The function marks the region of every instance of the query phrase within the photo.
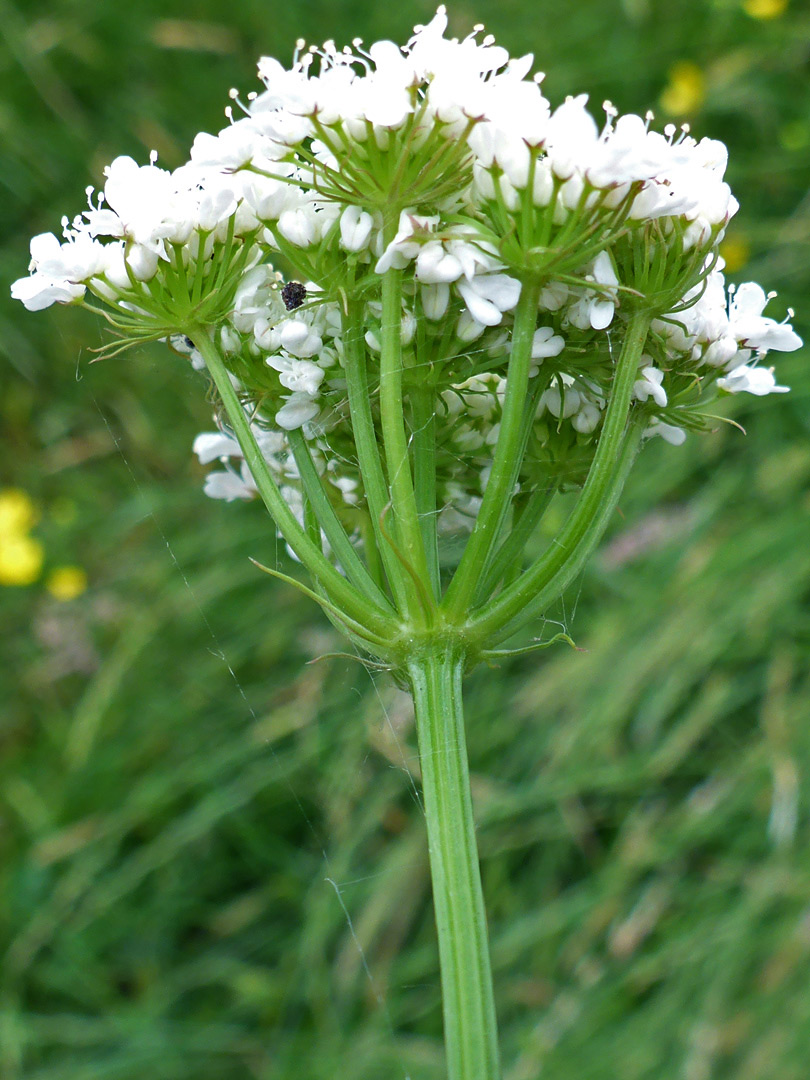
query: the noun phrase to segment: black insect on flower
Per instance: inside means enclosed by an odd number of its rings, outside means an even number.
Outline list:
[[[281,296],[287,310],[291,311],[296,309],[302,305],[306,299],[307,293],[306,287],[302,284],[296,281],[292,281],[284,285],[281,291]]]

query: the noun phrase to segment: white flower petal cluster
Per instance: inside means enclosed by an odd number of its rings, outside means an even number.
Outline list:
[[[89,287],[92,294],[112,304],[127,303],[149,295],[148,283],[160,276],[161,268],[182,267],[187,276],[193,276],[196,264],[210,259],[216,246],[254,236],[260,224],[244,194],[243,176],[226,177],[219,169],[205,171],[188,164],[170,173],[153,163],[140,166],[131,157],[121,156],[105,168],[105,184],[93,205],[92,189],[88,189],[89,208],[72,220],[63,219],[63,241],[50,232],[32,238],[30,275],[12,284],[12,296],[22,301],[29,310],[40,310],[54,303],[71,303],[83,300]]]
[[[475,33],[462,41],[446,39],[447,15],[443,6],[427,26],[419,26],[403,50],[390,41],[377,42],[365,50],[360,41],[340,51],[332,41],[300,53],[289,71],[274,58],[262,57],[257,68],[265,90],[251,99],[244,118],[215,136],[199,135],[191,157],[207,164],[222,164],[234,168],[249,162],[256,166],[285,159],[291,149],[316,139],[321,159],[341,160],[347,142],[364,143],[371,140],[381,149],[387,149],[391,136],[415,118],[417,131],[428,135],[439,129],[444,139],[455,139],[483,115],[506,115],[517,101],[526,101],[520,84],[531,63],[530,57],[514,62],[506,50],[487,40],[480,44]],[[417,88],[425,88],[424,96],[416,93]]]
[[[720,233],[739,207],[723,177],[728,156],[722,143],[707,138],[698,142],[683,132],[676,138],[675,128],[668,128],[663,135],[650,129],[650,119],[628,114],[617,118],[611,105],[606,103],[607,121],[601,131],[587,108],[587,96],[570,97],[552,113],[546,101],[535,107],[525,121],[520,111],[514,114],[511,125],[490,121],[478,124],[468,139],[475,154],[475,190],[478,197],[515,213],[527,197],[535,207],[545,209],[556,226],[580,216],[609,218],[618,211],[633,223],[663,219],[681,219],[687,226],[684,236],[686,247],[703,244]]]
[[[253,268],[244,275],[237,290],[231,322],[236,335],[234,352],[243,350],[248,361],[262,363],[275,374],[278,395],[275,399],[278,406],[272,418],[281,430],[291,430],[313,424],[321,414],[320,400],[322,388],[328,389],[329,379],[339,372],[340,330],[339,306],[325,301],[316,286],[297,283],[297,288],[308,301],[288,311],[284,298],[283,280],[268,263]]]
[[[720,267],[712,270],[701,284],[686,295],[682,309],[656,321],[653,325],[664,345],[667,367],[693,371],[729,395],[744,392],[759,396],[786,392],[789,388],[778,385],[771,368],[759,366],[759,362],[771,351],[790,352],[801,347],[802,341],[787,321],[779,322],[764,314],[765,306],[776,294],[766,294],[759,284],[750,282],[728,289]],[[657,391],[651,386],[646,394],[663,406],[667,403],[658,399],[667,392],[656,374]],[[642,380],[635,384],[636,397],[645,393],[650,369],[644,368]],[[651,434],[662,434],[654,427]]]
[[[670,349],[675,353],[691,352],[692,356],[709,366],[729,370],[749,361],[753,357],[762,358],[770,351],[791,352],[802,346],[801,339],[787,322],[780,322],[762,313],[775,294],[766,294],[759,284],[751,282],[727,289],[722,271],[719,267],[711,272],[704,283],[689,292],[685,298],[684,310],[666,317],[666,321],[655,324],[668,336]]]
[[[738,205],[725,179],[726,146],[670,127],[656,132],[651,116],[621,115],[608,103],[598,124],[582,94],[551,105],[528,56],[513,58],[479,27],[463,40],[448,37],[444,7],[401,48],[390,41],[311,47],[299,43],[290,68],[267,56],[259,61],[260,91],[226,110],[230,123],[217,134],[198,134],[188,163],[173,171],[120,156],[106,168],[104,188],[78,217],[63,220],[63,238],[42,234],[31,241],[31,273],[13,284],[11,294],[32,311],[56,304],[102,302],[126,340],[165,338],[201,368],[202,358],[185,336],[205,327],[221,348],[272,471],[297,514],[303,504],[287,433],[300,430],[343,509],[364,505],[347,402],[347,317],[350,304],[363,324],[354,344],[364,350],[371,418],[379,425],[379,365],[384,343],[382,279],[394,282],[401,305],[400,333],[407,411],[409,381],[424,379],[435,401],[441,528],[463,530],[474,521],[498,440],[519,298],[526,281],[540,289],[529,366],[527,458],[517,482],[522,488],[580,485],[593,459],[629,317],[641,304],[655,315],[632,391],[634,413],[643,416],[647,434],[676,444],[709,425],[707,407],[718,394],[786,392],[762,361],[768,352],[794,350],[802,344],[790,325],[764,314],[770,296],[755,282],[727,288],[717,248]],[[227,462],[207,480],[206,492],[224,499],[253,497],[256,488],[233,438],[221,433],[200,436],[194,448],[202,460]],[[273,260],[287,268],[287,280],[272,267]]]

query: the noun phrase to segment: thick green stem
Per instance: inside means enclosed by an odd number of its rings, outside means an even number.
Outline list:
[[[415,708],[440,960],[448,1080],[496,1080],[499,1076],[497,1030],[486,922],[475,835],[463,718],[461,685],[464,657],[450,646],[411,660],[407,667]]]
[[[505,515],[510,505],[513,491],[521,465],[524,430],[524,418],[540,285],[531,280],[523,284],[516,311],[506,390],[499,433],[490,474],[476,522],[456,572],[448,588],[443,605],[449,620],[461,621],[466,615],[488,565],[490,555],[498,539]]]
[[[650,314],[641,310],[631,317],[622,351],[617,364],[613,387],[594,459],[576,505],[560,534],[545,553],[512,585],[483,607],[470,622],[470,632],[481,641],[489,641],[531,605],[536,608],[536,599],[567,565],[581,566],[584,561],[583,550],[590,551],[595,543],[593,525],[597,520],[606,522],[605,511],[614,507],[621,489],[615,485],[621,472],[625,434],[633,387],[650,323]]]
[[[340,574],[299,524],[280,492],[253,434],[243,408],[218,349],[205,328],[188,334],[204,359],[208,370],[217,388],[231,426],[241,448],[259,493],[281,534],[315,579],[323,585],[332,602],[342,607],[351,618],[383,638],[390,639],[397,631],[396,623],[368,597],[361,594]]]
[[[429,581],[427,562],[417,511],[404,418],[402,338],[401,271],[390,268],[382,277],[382,305],[380,375],[380,405],[381,425],[393,515],[402,560],[409,568],[409,576],[424,583]],[[421,619],[427,617],[421,594],[410,585],[407,594],[409,605],[408,613],[412,618]]]

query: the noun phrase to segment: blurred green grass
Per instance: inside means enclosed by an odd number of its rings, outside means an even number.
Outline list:
[[[211,420],[201,382],[159,348],[90,366],[99,331],[74,310],[29,315],[0,300],[1,485],[23,488],[37,503],[47,566],[33,586],[1,589],[4,662],[0,671],[0,934],[5,955],[0,996],[0,1075],[5,1080],[377,1079],[442,1077],[437,969],[413,733],[407,701],[380,677],[337,659],[305,663],[340,646],[328,625],[298,596],[256,575],[246,558],[277,555],[259,508],[207,502],[189,443]],[[810,875],[806,778],[810,769],[810,544],[810,378],[803,352],[778,360],[779,379],[795,389],[786,399],[734,404],[748,437],[728,426],[679,450],[656,444],[646,448],[603,551],[557,612],[585,652],[564,649],[475,673],[469,687],[470,748],[508,1080],[805,1080],[810,1049]],[[217,129],[231,84],[250,89],[259,53],[288,57],[295,39],[404,37],[431,5],[223,3],[219,0],[122,5],[93,0],[0,1],[3,281],[24,272],[28,238],[77,210],[104,163],[120,152],[178,164],[198,128]],[[486,2],[451,9],[460,34],[480,18],[513,51],[534,50],[552,100],[583,89],[624,109],[656,107],[677,63],[690,62],[693,129],[727,140],[741,212],[732,232],[740,281],[750,276],[777,290],[807,334],[810,220],[810,12],[797,2],[771,19],[753,18],[738,1],[585,0],[566,17],[553,3]],[[90,584],[78,598],[60,603],[45,588],[49,568],[79,564]]]

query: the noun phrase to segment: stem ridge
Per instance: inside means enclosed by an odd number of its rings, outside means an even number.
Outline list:
[[[436,921],[439,945],[448,1080],[500,1080],[496,1019],[486,919],[476,843],[462,707],[463,654],[450,645],[412,660],[408,665],[408,676],[415,707]]]

